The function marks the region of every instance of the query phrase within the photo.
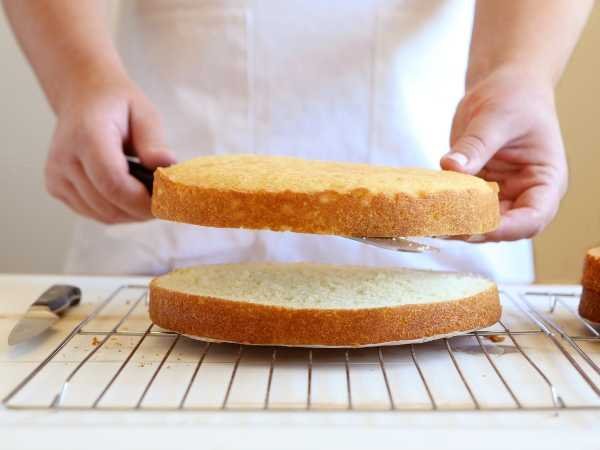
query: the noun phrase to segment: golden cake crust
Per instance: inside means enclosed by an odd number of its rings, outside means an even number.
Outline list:
[[[499,320],[501,313],[498,290],[495,286],[471,296],[456,300],[422,304],[409,304],[391,307],[356,309],[297,309],[194,295],[160,287],[156,278],[150,285],[150,299],[149,308],[151,320],[160,327],[183,334],[207,338],[214,340],[256,345],[317,346],[361,347],[402,341],[425,340],[436,336],[464,332],[491,326]]]
[[[594,322],[600,323],[600,247],[589,249],[585,256],[582,280],[582,284],[583,288],[579,306],[579,314],[583,317]]]
[[[315,172],[327,177],[329,166],[336,177],[319,183],[313,176],[304,180],[296,168],[290,172],[289,186],[281,179],[271,185],[259,175],[244,178],[243,163],[236,165],[239,177],[224,173],[222,183],[218,175],[223,169],[217,156],[192,160],[189,167],[160,168],[155,172],[152,205],[152,213],[159,218],[174,221],[214,227],[259,229],[348,236],[429,236],[479,234],[491,231],[499,225],[498,185],[462,174],[412,169],[396,169],[346,163],[315,162]],[[251,157],[250,161],[261,163],[263,172],[270,166],[283,173],[288,162],[291,167],[298,160],[309,170],[312,162],[291,158]],[[348,172],[348,181],[337,179],[346,167]],[[394,176],[399,183],[394,191]],[[203,170],[208,180],[202,180]],[[203,159],[211,160],[202,165]]]

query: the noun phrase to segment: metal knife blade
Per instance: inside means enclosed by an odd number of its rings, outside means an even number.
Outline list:
[[[29,339],[42,333],[53,325],[60,317],[56,314],[50,311],[48,307],[40,306],[31,306],[26,315],[22,317],[12,330],[8,338],[8,344],[12,346],[21,342]]]
[[[80,289],[74,286],[66,285],[53,285],[40,296],[28,309],[24,315],[14,327],[8,337],[8,344],[12,346],[39,335],[49,328],[60,319],[60,314],[70,307],[78,304],[81,297],[81,293]]]
[[[440,250],[436,247],[419,242],[403,237],[346,237],[349,239],[365,244],[370,245],[388,250],[394,251],[414,253],[433,252],[437,252]]]

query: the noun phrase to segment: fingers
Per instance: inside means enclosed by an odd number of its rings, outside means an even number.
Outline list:
[[[104,198],[88,178],[80,162],[78,161],[73,164],[70,172],[73,188],[90,209],[93,209],[96,219],[106,223],[116,223],[135,220],[138,218],[127,213],[123,210]]]
[[[486,241],[510,241],[533,237],[539,233],[550,223],[557,213],[561,197],[560,189],[553,185],[539,185],[529,189],[513,202],[506,201],[500,204],[503,210],[500,225],[498,229],[485,235]]]
[[[101,211],[97,211],[94,207],[88,205],[87,201],[82,198],[74,184],[66,176],[66,171],[59,176],[46,178],[47,190],[51,196],[65,204],[70,209],[74,212],[80,215],[89,217],[100,222],[108,223],[112,223]]]
[[[451,239],[475,243],[510,241],[531,238],[538,234],[550,223],[557,213],[561,197],[561,193],[557,186],[549,185],[538,185],[529,189],[514,201],[510,200],[501,200],[500,205],[501,220],[499,227],[492,232],[480,235],[470,235],[452,236]]]
[[[150,168],[172,164],[176,159],[165,147],[160,119],[155,109],[137,88],[129,83],[108,84],[105,90],[96,91],[60,115],[46,166],[46,182],[48,191],[78,213],[106,223],[151,219],[150,205],[151,199],[144,185],[128,173],[128,166],[124,152],[126,142],[145,165]]]
[[[51,192],[51,195],[65,204],[74,212],[78,214],[92,218],[99,221],[103,220],[101,216],[96,213],[96,211],[89,207],[86,203],[80,196],[72,184],[65,180],[63,188],[55,192]]]
[[[151,217],[150,210],[150,198],[144,186],[138,181],[129,175],[126,161],[122,147],[122,138],[116,133],[99,133],[87,138],[87,147],[81,157],[82,167],[86,177],[104,200],[133,218],[139,220],[143,220]]]
[[[504,214],[501,218],[501,222],[499,228],[493,232],[485,235],[484,241],[490,242],[501,241],[510,241],[531,238],[538,234],[546,224],[542,218],[542,214],[537,209],[530,207],[524,207],[511,210]]]
[[[93,219],[106,224],[128,222],[136,219],[117,208],[102,198],[84,174],[81,167],[78,168],[78,161],[74,160],[60,164],[51,163],[47,165],[46,172],[46,187],[51,196],[61,201],[76,213]]]
[[[174,154],[166,148],[163,130],[160,118],[154,107],[144,100],[138,100],[132,104],[130,119],[130,130],[133,146],[136,154],[140,159],[141,163],[148,168],[162,167],[170,165],[176,162]]]
[[[456,142],[463,133],[466,121],[464,117],[465,113],[462,106],[463,101],[461,101],[458,106],[454,115],[451,126],[450,144],[452,148]]]
[[[454,141],[451,151],[442,157],[441,161],[441,165],[443,169],[456,171],[471,174],[477,174],[500,148],[501,148],[512,138],[512,134],[506,125],[506,119],[492,112],[483,112],[473,117],[465,128],[463,133]]]
[[[508,241],[513,241],[523,239],[531,238],[538,234],[547,224],[545,220],[543,220],[542,215],[537,209],[529,207],[512,209],[504,213],[501,217],[500,226],[495,231],[486,234],[464,235],[450,237],[449,239],[464,241],[470,243],[478,243]]]
[[[49,193],[65,203],[76,212],[104,223],[117,223],[150,219],[150,198],[144,186],[129,174],[123,150],[123,142],[127,124],[127,109],[123,108],[77,119],[72,117],[60,119],[49,154],[46,169],[46,183]]]

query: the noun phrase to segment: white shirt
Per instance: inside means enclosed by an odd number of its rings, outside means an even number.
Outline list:
[[[449,132],[455,108],[463,93],[474,6],[472,1],[456,0],[139,0],[122,2],[118,44],[130,75],[154,102],[163,117],[168,143],[180,160],[211,153],[253,153],[291,155],[315,159],[342,160],[400,166],[439,168],[440,157],[448,151]],[[82,272],[160,273],[182,265],[258,260],[285,261],[307,260],[343,264],[385,265],[478,272],[504,282],[532,282],[533,266],[530,242],[479,244],[440,241],[440,254],[401,254],[370,247],[336,237],[259,231],[213,229],[158,221],[107,227],[84,220],[78,226],[67,270]]]

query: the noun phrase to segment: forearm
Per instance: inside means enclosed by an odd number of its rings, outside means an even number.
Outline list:
[[[3,0],[5,11],[23,50],[31,64],[54,111],[58,111],[67,95],[67,90],[76,91],[73,87],[78,87],[84,84],[92,85],[115,76],[126,76],[107,26],[106,7],[104,2],[97,0]]]
[[[517,67],[521,70],[548,81],[552,86],[557,83],[579,37],[594,2],[589,0],[477,0],[467,77],[467,87],[471,86],[491,73],[504,67]]]

